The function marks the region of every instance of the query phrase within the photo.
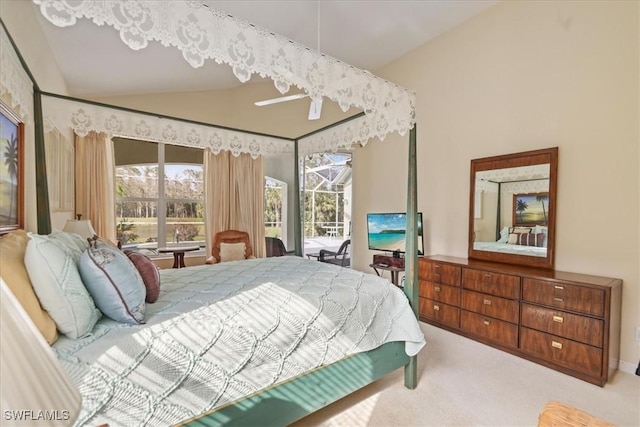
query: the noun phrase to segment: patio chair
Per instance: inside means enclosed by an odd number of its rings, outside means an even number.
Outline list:
[[[266,257],[277,257],[282,256],[289,255],[294,253],[294,251],[287,251],[283,241],[281,239],[273,237],[265,237],[266,253]]]
[[[348,256],[348,248],[351,242],[349,238],[342,243],[337,252],[332,251],[324,249],[320,250],[318,258],[318,261],[323,262],[329,263],[337,265],[344,267],[350,267],[350,259]]]

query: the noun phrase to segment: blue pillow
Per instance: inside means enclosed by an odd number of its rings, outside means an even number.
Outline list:
[[[132,324],[139,324],[144,323],[145,313],[145,303],[146,289],[142,278],[134,265],[125,254],[118,249],[98,241],[83,253],[80,259],[79,268],[83,283],[91,295],[97,307],[102,313],[115,321]]]

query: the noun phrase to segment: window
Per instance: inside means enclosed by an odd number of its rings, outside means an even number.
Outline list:
[[[287,183],[270,177],[265,176],[264,185],[264,205],[265,213],[264,217],[265,225],[265,237],[276,237],[281,239],[286,242],[287,240]]]
[[[203,153],[201,149],[120,138],[114,138],[114,147],[116,163],[116,223],[117,238],[124,248],[131,248],[150,255],[156,255],[158,247],[185,242],[200,244],[201,249],[194,254],[204,253],[204,220]]]

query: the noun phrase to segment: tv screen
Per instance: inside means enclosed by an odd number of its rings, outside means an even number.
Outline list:
[[[406,252],[406,213],[367,213],[368,246],[370,250],[376,250],[402,253]],[[418,212],[418,254],[423,255],[424,253],[422,213]]]

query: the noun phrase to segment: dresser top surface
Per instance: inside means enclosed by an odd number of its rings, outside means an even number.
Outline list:
[[[428,260],[454,264],[466,267],[507,274],[513,274],[535,279],[541,279],[568,282],[573,282],[581,284],[589,284],[593,285],[613,287],[621,285],[622,281],[619,279],[578,273],[568,272],[502,263],[439,255],[418,257]]]

